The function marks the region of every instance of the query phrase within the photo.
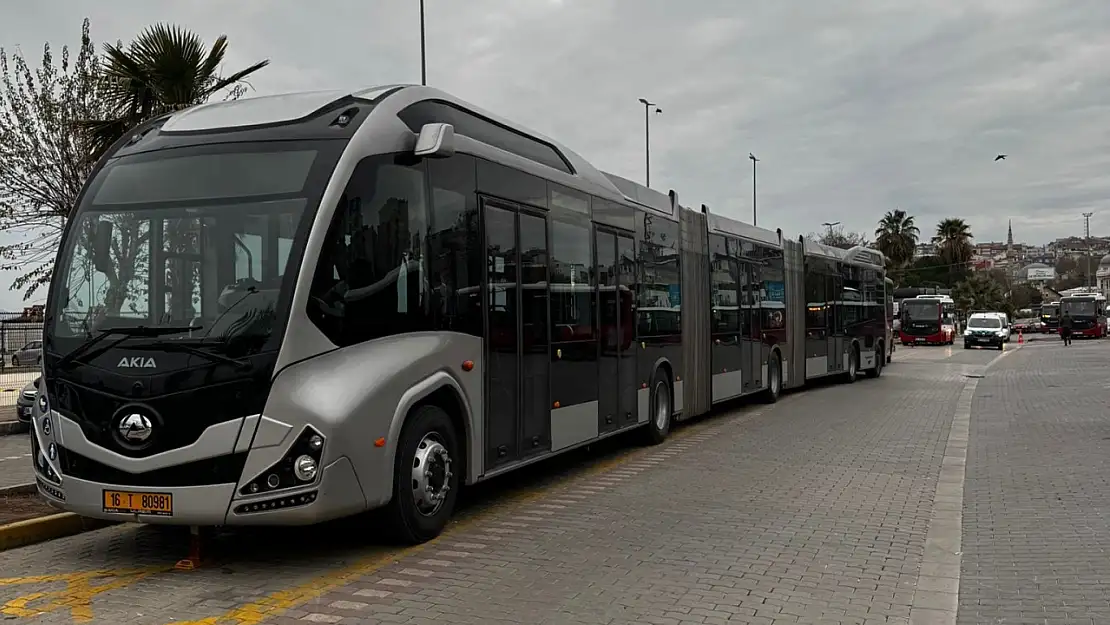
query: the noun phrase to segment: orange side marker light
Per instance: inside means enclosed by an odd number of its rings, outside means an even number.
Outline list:
[[[376,447],[384,447],[386,443],[386,439],[384,437],[380,437],[374,441],[375,448]]]
[[[467,360],[462,363],[462,369],[467,372],[471,371],[474,367],[474,362],[471,360]]]

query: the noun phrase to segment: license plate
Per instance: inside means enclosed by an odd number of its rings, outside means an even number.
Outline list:
[[[915,342],[922,343],[926,342],[926,339],[924,338],[917,338],[916,337]]]
[[[103,508],[104,512],[113,513],[143,514],[158,516],[173,516],[173,504],[172,495],[167,493],[145,493],[109,490],[103,490],[104,503]]]

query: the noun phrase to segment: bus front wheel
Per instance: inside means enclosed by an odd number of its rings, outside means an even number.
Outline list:
[[[411,414],[402,430],[395,462],[393,495],[390,503],[385,510],[385,516],[394,538],[401,543],[418,544],[433,539],[441,533],[452,513],[457,499],[462,467],[461,448],[457,434],[449,416],[442,408],[434,405],[422,405]]]

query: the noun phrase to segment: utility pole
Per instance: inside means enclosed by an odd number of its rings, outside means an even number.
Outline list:
[[[1087,278],[1088,286],[1093,286],[1093,277],[1091,274],[1091,252],[1090,229],[1090,219],[1094,213],[1092,212],[1084,212],[1083,216],[1085,220],[1085,240],[1088,248],[1087,259]]]
[[[756,200],[757,202],[756,189],[756,164],[760,159],[756,158],[750,151],[749,157],[752,162],[753,172],[753,226],[757,225],[757,207]]]
[[[421,84],[426,87],[427,84],[426,57],[425,15],[424,0],[419,0],[420,26],[420,43],[421,65]]]
[[[650,187],[650,107],[655,107],[655,114],[661,114],[662,110],[653,103],[644,98],[638,99],[645,106],[645,186]]]

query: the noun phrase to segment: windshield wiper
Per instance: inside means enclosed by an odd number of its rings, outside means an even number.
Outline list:
[[[88,352],[95,346],[111,335],[122,335],[122,337],[97,352],[101,353],[115,346],[132,337],[154,337],[201,329],[203,326],[196,325],[192,326],[157,326],[151,327],[145,326],[100,328],[97,335],[89,339],[61,358],[55,366],[62,368],[72,363],[80,356]]]
[[[186,344],[171,342],[133,345],[130,349],[143,350],[151,350],[171,352],[182,352],[203,357],[215,362],[220,362],[228,364],[240,369],[250,369],[251,363],[247,360],[234,358],[211,352]]]

